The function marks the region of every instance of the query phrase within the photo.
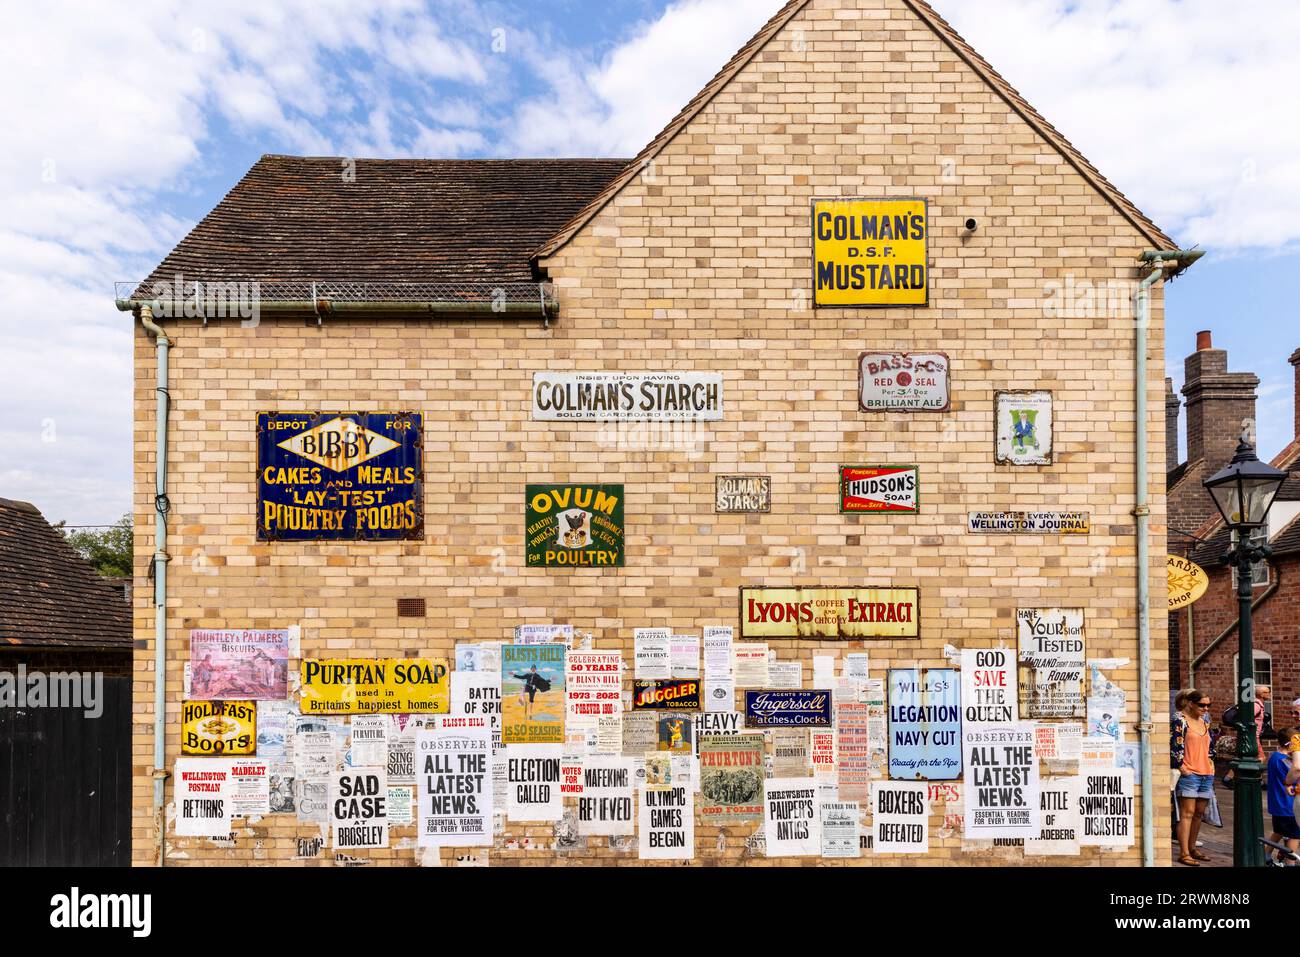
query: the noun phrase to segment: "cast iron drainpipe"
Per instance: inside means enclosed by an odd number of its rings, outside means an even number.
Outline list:
[[[166,652],[166,583],[168,562],[166,513],[168,509],[167,489],[167,463],[169,398],[168,385],[168,359],[171,342],[164,330],[153,321],[151,305],[141,305],[139,309],[141,322],[145,330],[154,337],[157,352],[156,411],[155,546],[154,558],[155,650],[153,804],[156,846],[155,851],[155,866],[165,865],[165,814],[164,807],[166,771],[165,762]]]
[[[1140,738],[1142,805],[1142,860],[1144,868],[1155,866],[1152,754],[1151,749],[1151,690],[1149,527],[1148,451],[1147,436],[1147,335],[1150,319],[1150,290],[1164,275],[1167,266],[1172,265],[1176,275],[1204,256],[1204,250],[1145,251],[1140,258],[1142,262],[1153,265],[1152,271],[1140,283],[1135,298],[1136,325],[1135,362],[1135,509],[1137,549],[1136,563],[1137,609],[1139,648],[1140,717],[1138,727]]]

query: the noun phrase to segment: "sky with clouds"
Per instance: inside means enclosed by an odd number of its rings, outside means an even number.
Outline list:
[[[6,148],[0,152],[0,285],[8,300],[0,311],[0,497],[34,501],[50,519],[79,524],[110,523],[131,507],[131,320],[113,307],[113,282],[142,278],[263,152],[394,157],[627,156],[634,155],[779,7],[782,0],[387,0],[230,0],[217,4],[159,0],[90,4],[50,0],[8,2],[0,63]],[[1183,245],[1204,245],[1212,254],[1169,288],[1169,358],[1176,381],[1197,329],[1210,328],[1234,367],[1260,374],[1259,435],[1262,454],[1275,454],[1292,436],[1292,370],[1285,360],[1300,343],[1289,281],[1300,268],[1300,131],[1284,102],[1300,76],[1292,41],[1300,34],[1300,4],[1206,0],[934,0],[939,11],[1117,185]]]

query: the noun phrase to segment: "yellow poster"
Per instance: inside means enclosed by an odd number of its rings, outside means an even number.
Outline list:
[[[818,306],[909,306],[928,304],[928,206],[924,199],[816,199],[812,202],[814,303]]]
[[[182,723],[181,754],[186,755],[214,756],[229,755],[253,755],[256,747],[256,705],[254,701],[182,700]]]
[[[411,659],[304,659],[301,663],[301,696],[300,709],[302,714],[445,713],[449,711],[449,664],[447,658]]]
[[[914,638],[919,636],[919,601],[917,588],[775,588],[747,587],[740,590],[741,638],[812,638],[848,640],[873,637]]]

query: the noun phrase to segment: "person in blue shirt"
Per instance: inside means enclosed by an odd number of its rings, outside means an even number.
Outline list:
[[[1268,836],[1271,841],[1284,844],[1294,853],[1300,847],[1300,827],[1294,814],[1293,795],[1287,781],[1293,766],[1288,754],[1289,743],[1293,736],[1300,733],[1300,728],[1288,727],[1277,732],[1278,748],[1272,752],[1266,764],[1267,786],[1267,807],[1272,819],[1272,833]]]

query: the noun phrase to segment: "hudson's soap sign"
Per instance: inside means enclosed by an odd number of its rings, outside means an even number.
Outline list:
[[[624,485],[526,485],[526,563],[528,567],[570,567],[577,566],[620,567],[624,565]]]
[[[273,413],[258,413],[258,540],[418,540],[423,538],[422,414],[416,413]]]

